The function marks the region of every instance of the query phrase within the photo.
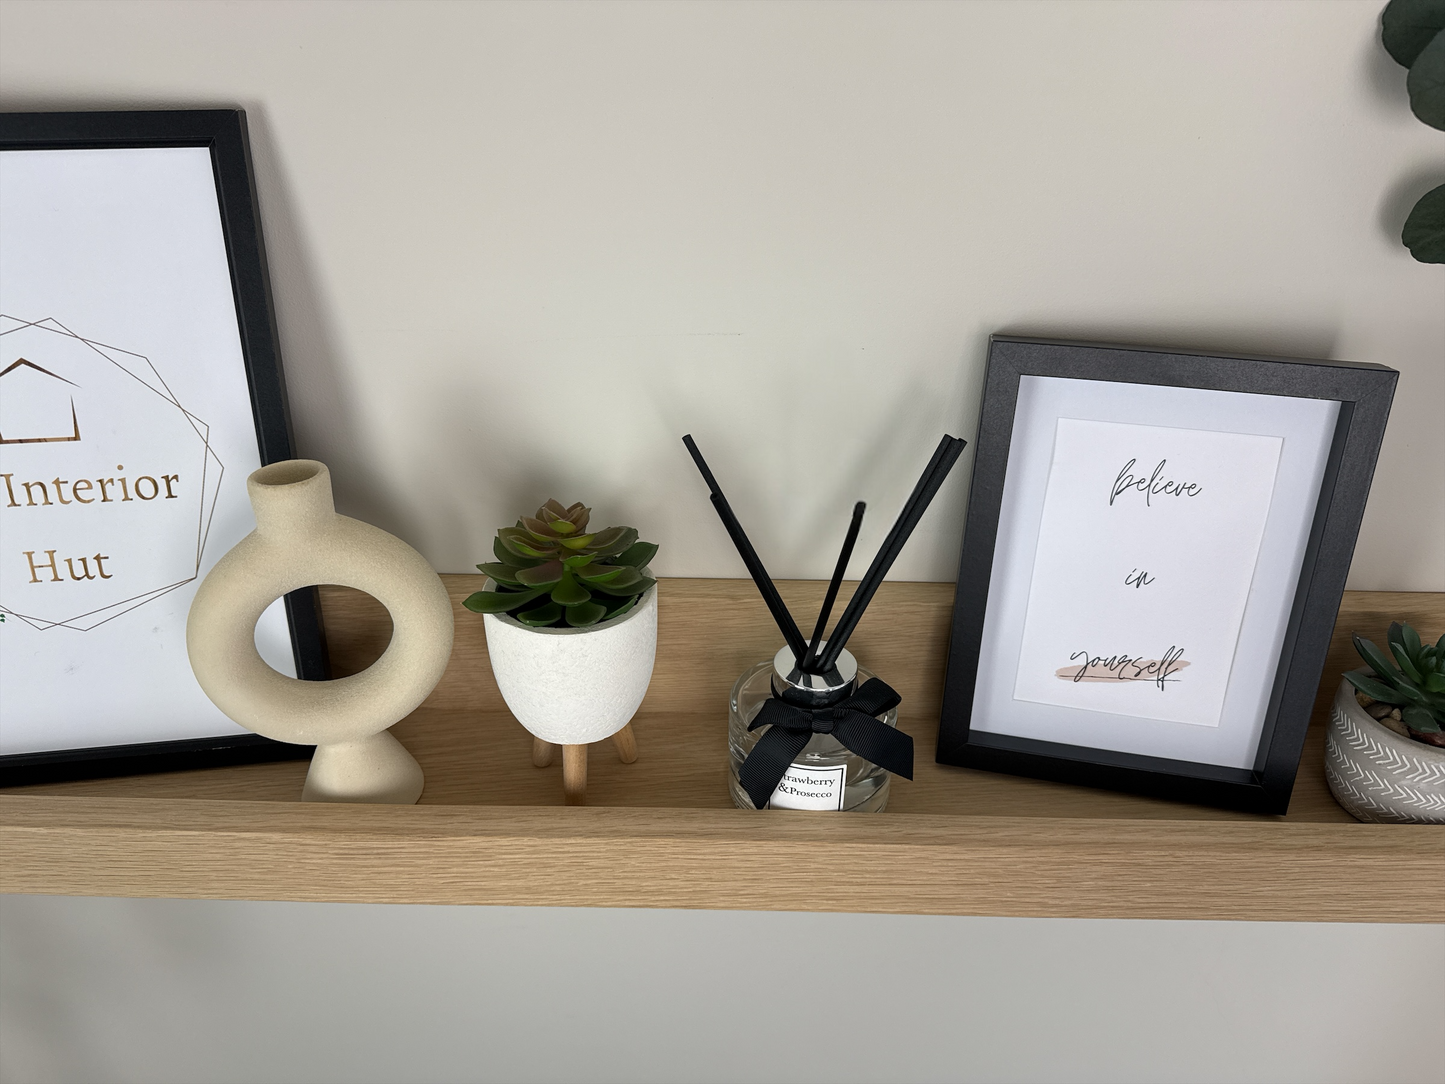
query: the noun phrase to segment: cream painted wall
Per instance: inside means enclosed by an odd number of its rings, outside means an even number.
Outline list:
[[[248,109],[300,452],[331,463],[342,506],[411,540],[443,571],[464,571],[488,553],[490,531],[549,495],[584,500],[663,544],[663,574],[743,575],[677,437],[696,433],[775,575],[825,577],[853,499],[873,507],[860,550],[875,548],[941,431],[972,437],[987,335],[997,331],[1383,362],[1403,374],[1351,581],[1359,588],[1445,589],[1445,270],[1415,264],[1395,239],[1412,200],[1445,177],[1445,139],[1409,115],[1402,76],[1376,42],[1380,2],[571,4],[250,2],[242,3],[4,3],[0,8],[0,94],[7,109],[242,105]],[[953,578],[970,460],[967,456],[894,570],[899,579]]]

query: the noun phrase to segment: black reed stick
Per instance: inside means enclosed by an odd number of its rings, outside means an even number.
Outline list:
[[[683,437],[683,441],[711,491],[711,500],[733,542],[795,658],[800,660],[807,649],[802,634],[791,615],[696,445],[690,434]]]
[[[844,575],[858,536],[866,507],[865,503],[860,501],[855,504],[851,521],[833,575],[831,579],[806,653],[799,663],[799,669],[806,673],[810,671]]]
[[[858,587],[834,630],[824,653],[814,665],[821,672],[828,672],[836,664],[836,660],[895,560],[966,444],[965,440],[945,436],[886,540]]]

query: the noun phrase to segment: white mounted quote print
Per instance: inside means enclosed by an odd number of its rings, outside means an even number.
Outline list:
[[[1283,442],[1281,437],[1061,418],[1057,422],[1014,688],[1017,700],[1174,723],[1218,727],[1274,491]]]

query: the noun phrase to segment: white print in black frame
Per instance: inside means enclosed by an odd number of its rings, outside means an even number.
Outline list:
[[[991,339],[954,610],[937,751],[938,762],[1269,813],[1286,811],[1398,375],[1384,366],[1362,363],[1218,355],[1150,348],[997,336]],[[1125,510],[1132,517],[1208,504],[1219,486],[1241,486],[1231,534],[1203,526],[1201,540],[1189,540],[1191,567],[1208,573],[1176,606],[1157,601],[1189,580],[1168,556],[1169,537],[1113,551],[1107,511]],[[1057,436],[1068,442],[1071,421],[1171,433],[1165,443],[1142,447],[1138,438],[1082,459],[1075,485],[1094,494],[1095,509],[1079,517],[1068,516],[1068,487],[1051,490]],[[1213,477],[1179,450],[1188,432],[1281,439],[1273,468],[1267,443],[1240,457],[1230,478]],[[1206,693],[1208,668],[1228,682],[1221,711]],[[1187,691],[1194,715],[1185,722],[1162,706]],[[1241,584],[1249,588],[1234,647],[1229,648]],[[1049,619],[1078,624],[1047,644]],[[1063,578],[1049,565],[1059,553],[1077,557]],[[1257,542],[1259,492],[1269,491],[1262,538]],[[1216,612],[1201,624],[1185,611],[1197,605]],[[1144,616],[1140,641],[1123,618]],[[1102,708],[1098,694],[1132,701]],[[1061,461],[1060,485],[1075,467]]]
[[[1282,442],[1279,437],[1060,418],[1057,424],[1014,692],[1017,699],[1130,716],[1207,726],[1219,725],[1239,633],[1270,506]]]
[[[199,578],[254,525],[245,491],[246,474],[264,463],[293,457],[243,117],[239,110],[0,114],[0,539],[0,781],[3,785],[304,756],[310,751],[246,733],[214,708],[193,679],[185,650],[186,613]],[[283,674],[318,680],[326,674],[313,588],[274,604],[257,623],[257,643],[267,661]]]

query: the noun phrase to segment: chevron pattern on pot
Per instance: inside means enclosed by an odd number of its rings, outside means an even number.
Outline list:
[[[1326,777],[1333,794],[1346,810],[1363,821],[1403,823],[1445,823],[1445,754],[1426,746],[1413,747],[1419,744],[1398,736],[1370,718],[1353,703],[1353,691],[1346,687],[1335,700],[1326,737]]]

